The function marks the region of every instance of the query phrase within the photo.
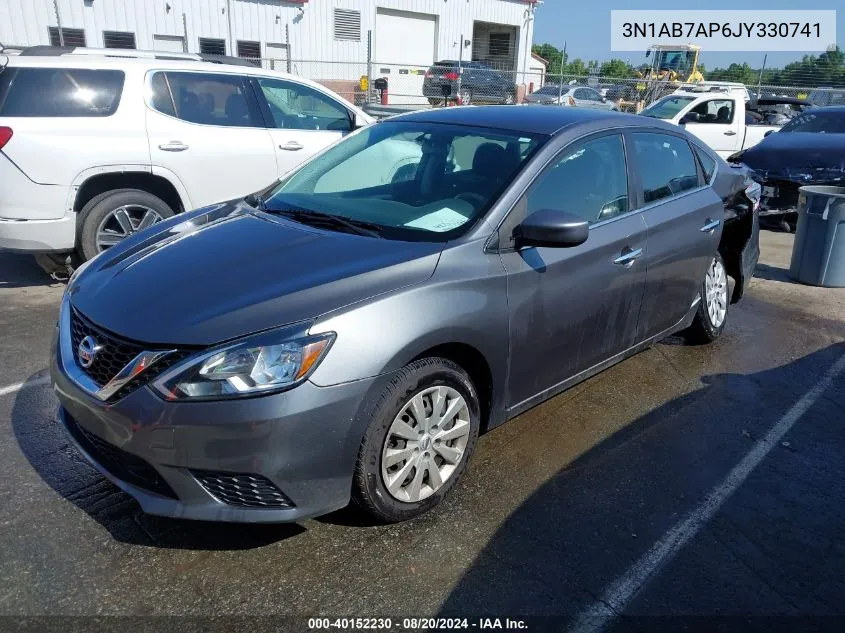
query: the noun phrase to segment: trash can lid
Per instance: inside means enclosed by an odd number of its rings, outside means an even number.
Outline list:
[[[845,187],[835,186],[820,186],[813,185],[811,186],[802,186],[798,189],[801,193],[828,196],[838,198],[845,198]]]

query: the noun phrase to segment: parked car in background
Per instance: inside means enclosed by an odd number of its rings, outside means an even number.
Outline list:
[[[248,193],[264,187],[354,129],[373,121],[369,116],[330,90],[302,78],[246,65],[202,61],[199,56],[131,51],[38,48],[7,59],[0,77],[0,248],[34,252],[77,252],[84,261],[135,233],[180,212]]]
[[[571,106],[591,108],[602,110],[616,110],[615,104],[602,97],[594,88],[575,85],[567,85],[562,87],[552,84],[546,84],[545,86],[526,96],[524,100],[526,104]]]
[[[845,106],[811,109],[790,121],[777,134],[771,134],[755,146],[732,155],[728,161],[744,165],[752,170],[752,176],[763,184],[760,215],[768,223],[773,223],[786,230],[794,230],[797,218],[799,187],[806,185],[845,185]]]
[[[448,99],[466,105],[474,103],[514,104],[516,100],[516,88],[514,76],[495,70],[483,62],[471,61],[444,60],[437,62],[426,71],[423,83],[423,94],[433,106],[442,104]]]
[[[825,87],[815,89],[808,94],[807,101],[813,105],[821,107],[834,106],[840,106],[845,105],[845,88],[830,88]]]
[[[479,435],[678,330],[703,343],[718,338],[726,326],[729,304],[741,298],[759,256],[755,206],[760,188],[681,128],[652,119],[580,108],[494,106],[422,110],[360,129],[260,194],[205,208],[166,221],[100,255],[75,274],[63,298],[50,369],[64,425],[87,459],[151,513],[191,519],[252,522],[292,521],[344,507],[351,499],[382,522],[414,518],[438,504],[464,473]],[[729,294],[727,275],[737,280]]]
[[[778,130],[780,126],[746,122],[747,105],[744,96],[735,94],[715,92],[677,92],[657,100],[642,111],[641,116],[660,119],[683,126],[717,152],[721,158],[726,158],[738,151],[752,146],[760,142],[767,133]]]

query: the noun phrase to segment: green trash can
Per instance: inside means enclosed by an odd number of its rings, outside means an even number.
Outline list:
[[[799,188],[798,221],[794,242],[790,267],[790,276],[803,283],[827,287],[845,287],[845,187],[827,186],[804,186]]]

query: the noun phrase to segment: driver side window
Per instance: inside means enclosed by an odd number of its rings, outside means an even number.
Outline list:
[[[347,131],[352,130],[349,112],[344,106],[317,90],[303,84],[275,79],[259,78],[258,82],[264,97],[268,105],[276,127],[286,129]]]
[[[621,135],[613,134],[565,148],[553,167],[544,173],[527,193],[527,215],[545,208],[558,209],[578,216],[592,224],[612,218],[628,211],[628,196],[627,173],[623,141]]]
[[[691,120],[692,122],[701,123],[709,123],[728,124],[733,122],[735,104],[733,100],[727,99],[721,99],[717,100],[710,100],[702,102],[689,112],[697,117]]]

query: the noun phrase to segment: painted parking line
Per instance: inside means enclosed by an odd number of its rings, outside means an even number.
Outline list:
[[[674,526],[622,575],[611,584],[599,598],[580,614],[568,629],[574,633],[598,632],[603,630],[625,611],[628,605],[654,574],[672,559],[713,517],[725,502],[739,487],[793,426],[813,405],[830,385],[845,369],[845,355],[842,355],[828,370],[815,386],[810,389],[796,404],[791,407],[769,431],[710,493],[701,504]]]
[[[4,387],[0,387],[0,396],[2,396],[14,393],[24,389],[45,385],[50,383],[50,375],[46,375],[25,382],[9,385]]]

